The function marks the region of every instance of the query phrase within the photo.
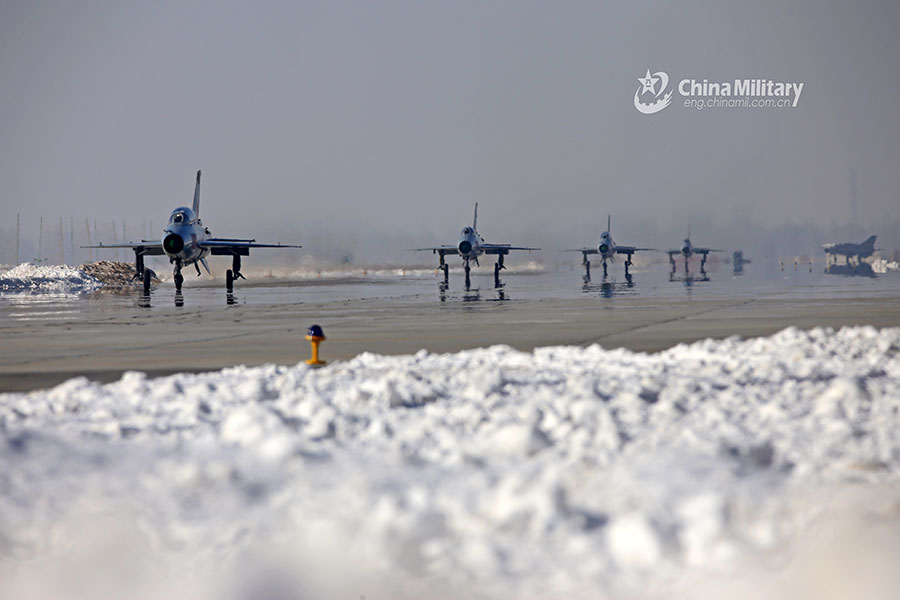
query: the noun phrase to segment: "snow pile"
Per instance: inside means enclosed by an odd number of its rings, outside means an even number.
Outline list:
[[[893,597],[900,580],[893,563],[900,545],[900,329],[849,328],[838,331],[788,329],[768,338],[701,342],[650,355],[598,348],[552,347],[525,354],[503,346],[444,355],[387,357],[369,354],[316,371],[304,365],[243,368],[150,380],[135,372],[105,387],[77,378],[46,392],[0,395],[0,596],[23,597],[23,591],[79,597],[268,598],[610,598]]]
[[[130,286],[135,284],[135,266],[127,262],[102,260],[94,262],[83,264],[79,267],[82,272],[108,286]],[[155,273],[151,270],[152,277],[158,284],[159,280]]]
[[[0,275],[0,291],[33,291],[63,293],[90,290],[102,287],[102,282],[80,269],[64,265],[54,265],[40,266],[29,263],[22,263]]]

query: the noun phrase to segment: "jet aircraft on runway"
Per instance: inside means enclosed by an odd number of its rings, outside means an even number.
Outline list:
[[[690,224],[688,230],[688,234],[683,243],[680,249],[667,250],[672,268],[673,274],[675,270],[675,255],[681,254],[685,262],[685,275],[689,270],[689,265],[690,259],[694,254],[698,254],[702,255],[700,267],[701,275],[705,275],[705,266],[709,252],[720,252],[723,250],[702,247],[698,247],[693,245],[690,239]]]
[[[511,250],[535,251],[541,248],[518,246],[513,246],[509,244],[487,244],[477,230],[477,215],[478,203],[476,203],[473,224],[462,229],[456,245],[446,245],[413,249],[416,251],[431,251],[439,256],[439,268],[444,272],[444,282],[447,282],[449,274],[449,267],[445,260],[446,255],[458,254],[463,260],[467,288],[470,284],[470,261],[479,266],[479,257],[484,254],[497,256],[494,271],[495,284],[499,287],[499,271],[505,268],[504,258]]]
[[[631,280],[631,275],[628,268],[633,264],[632,259],[633,254],[638,251],[656,251],[652,248],[643,248],[632,246],[620,246],[615,243],[611,236],[611,216],[608,214],[608,219],[607,230],[602,233],[600,237],[600,241],[597,247],[586,247],[579,249],[569,249],[564,251],[569,252],[581,252],[583,255],[583,264],[586,270],[585,279],[590,280],[590,262],[587,255],[600,255],[603,266],[603,277],[607,278],[607,261],[615,262],[615,255],[625,255],[626,259],[624,263],[625,273],[626,280]]]
[[[877,250],[874,246],[875,242],[877,236],[873,235],[861,243],[832,243],[822,245],[827,255],[832,255],[836,261],[838,255],[844,255],[845,261],[849,264],[850,258],[855,256],[858,260],[869,257]]]
[[[135,255],[135,279],[142,281],[144,294],[149,294],[151,279],[151,270],[144,267],[144,256],[165,255],[174,266],[174,280],[177,292],[180,292],[184,278],[180,272],[184,266],[195,265],[198,277],[201,273],[199,263],[210,273],[206,257],[210,255],[232,256],[233,261],[232,268],[226,271],[226,288],[232,291],[234,280],[244,277],[241,272],[241,256],[248,256],[251,248],[301,248],[297,245],[271,244],[255,243],[255,239],[223,238],[212,237],[208,228],[203,225],[199,217],[201,171],[198,170],[192,208],[184,207],[177,208],[171,213],[161,240],[142,240],[138,242],[103,244],[83,247],[88,248],[131,248]]]

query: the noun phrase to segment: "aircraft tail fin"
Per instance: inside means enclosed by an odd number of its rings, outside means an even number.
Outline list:
[[[196,183],[193,201],[192,209],[196,218],[199,218],[200,194],[200,187],[201,171],[198,169],[196,177]]]
[[[478,204],[476,201],[475,205],[473,223],[473,230],[477,231],[477,224],[478,208]]]
[[[691,235],[691,225],[689,224],[688,226],[687,239],[690,239]]]
[[[607,233],[611,235],[611,216],[612,215],[608,214],[607,229]]]
[[[861,245],[864,246],[874,249],[874,245],[877,237],[876,235],[872,235],[864,241]]]

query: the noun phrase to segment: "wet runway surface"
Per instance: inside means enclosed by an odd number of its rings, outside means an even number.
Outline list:
[[[872,325],[880,327],[900,325],[900,274],[890,273],[874,278],[829,276],[818,270],[776,271],[763,274],[748,269],[742,277],[728,271],[708,272],[708,280],[662,269],[635,273],[630,285],[614,267],[605,282],[595,269],[593,280],[585,283],[580,267],[547,272],[516,272],[503,275],[503,286],[496,288],[490,271],[476,272],[467,291],[461,273],[451,271],[448,284],[430,271],[401,270],[292,280],[267,278],[243,280],[230,296],[221,281],[188,280],[180,298],[170,283],[163,283],[146,299],[133,289],[108,290],[71,295],[17,293],[0,295],[0,333],[4,341],[0,362],[0,392],[47,387],[81,374],[102,381],[116,380],[125,370],[141,370],[153,375],[217,369],[238,364],[293,364],[310,356],[304,330],[315,322],[323,327],[328,338],[321,350],[326,360],[343,360],[365,351],[388,354],[413,353],[423,348],[437,353],[504,343],[526,351],[538,346],[567,344],[623,347],[639,351],[658,351],[683,342],[712,337],[768,335],[786,327]]]

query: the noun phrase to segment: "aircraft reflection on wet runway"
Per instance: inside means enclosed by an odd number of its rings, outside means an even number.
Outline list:
[[[136,305],[141,308],[152,308],[151,298],[152,299],[151,294],[138,293]],[[184,306],[184,296],[182,292],[176,291],[174,295],[174,305],[180,308]],[[226,293],[226,304],[230,306],[238,303],[234,293],[231,290]]]
[[[689,272],[683,276],[679,277],[675,272],[669,272],[669,282],[682,282],[685,287],[691,287],[694,283],[705,282],[709,282],[711,281],[706,270],[701,270],[700,275],[698,276],[691,275]]]
[[[582,288],[582,292],[586,294],[591,293],[598,293],[605,298],[610,298],[614,296],[628,296],[637,295],[632,277],[629,273],[625,282],[609,281],[605,278],[599,283],[592,283],[590,277],[586,275],[584,281]]]
[[[461,296],[462,302],[493,301],[506,301],[510,299],[507,294],[505,289],[505,285],[500,279],[495,277],[495,286],[489,290],[496,294],[496,298],[482,298],[481,288],[472,286],[470,279],[466,280],[465,286]],[[449,282],[444,280],[439,283],[439,298],[440,302],[445,302],[454,296],[450,292]]]
[[[870,264],[861,261],[856,264],[849,262],[845,264],[832,263],[827,266],[824,272],[825,274],[849,277],[858,277],[877,278],[877,275]]]

